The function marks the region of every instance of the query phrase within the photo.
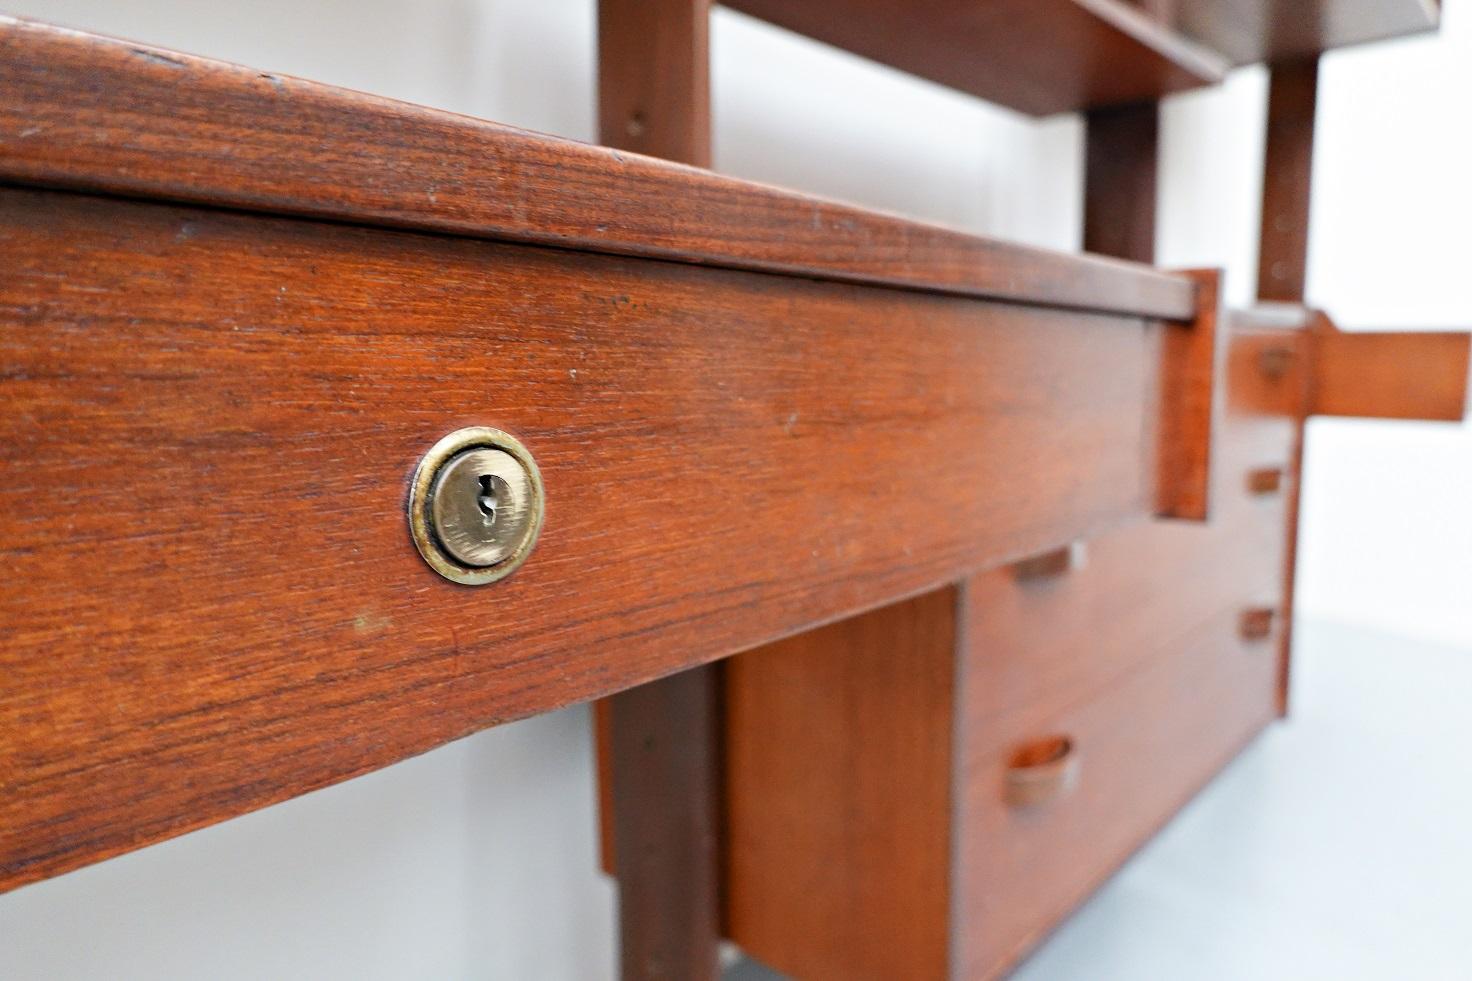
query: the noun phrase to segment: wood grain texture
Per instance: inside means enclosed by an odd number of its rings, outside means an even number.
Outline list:
[[[1304,301],[1312,176],[1318,64],[1316,56],[1301,60],[1274,64],[1270,69],[1269,95],[1257,290],[1259,301],[1299,304]]]
[[[1375,418],[1462,421],[1466,414],[1471,334],[1463,332],[1365,331],[1340,331],[1327,317],[1319,316],[1310,335],[1309,355],[1312,360],[1311,414]]]
[[[1140,266],[1004,244],[606,148],[596,147],[204,59],[0,16],[0,180],[384,225],[675,261],[1061,305],[1185,320],[1195,309],[1190,282]]]
[[[626,981],[700,981],[719,977],[719,866],[717,854],[720,739],[721,664],[702,665],[601,699],[596,705],[602,836],[607,843],[602,864],[618,877],[621,977]],[[599,0],[599,139],[607,145],[700,166],[710,166],[709,0]]]
[[[873,60],[1035,116],[1156,99],[1168,93],[1217,82],[1224,76],[1225,62],[1218,55],[1175,34],[1143,12],[1117,0],[991,0],[985,3],[937,0],[919,6],[881,0],[731,0],[724,5]]]
[[[765,964],[802,979],[915,979],[944,977],[948,965],[949,824],[957,591],[947,588],[740,655],[726,662],[728,936]]]
[[[1163,22],[1239,64],[1297,59],[1316,55],[1332,49],[1434,30],[1439,22],[1439,0],[1193,0],[1169,0],[1169,7],[1161,10]]]
[[[1191,328],[1170,325],[1163,331],[1161,365],[1161,427],[1159,432],[1157,516],[1203,521],[1208,518],[1213,450],[1220,398],[1218,379],[1222,377],[1220,363],[1224,357],[1226,330],[1218,327],[1224,313],[1220,290],[1221,270],[1198,270],[1188,273],[1198,282],[1198,314]]]
[[[1035,717],[1039,731],[1064,733],[1076,745],[1079,771],[1074,791],[1029,809],[1011,806],[1004,795],[1011,747],[996,755],[970,759],[964,766],[968,785],[962,793],[967,817],[953,825],[971,864],[962,871],[958,939],[961,948],[953,978],[1002,978],[1026,952],[1181,808],[1274,716],[1275,668],[1272,657],[1254,657],[1231,635],[1235,622],[1218,616],[1190,637],[1175,639],[1176,648],[1092,697]]]
[[[711,166],[711,135],[709,49],[710,0],[598,0],[598,53],[599,142],[603,145],[706,168]]]
[[[718,808],[720,687],[715,673],[719,665],[706,665],[628,689],[603,700],[611,781],[608,793],[619,891],[621,979],[696,981],[719,978]]]
[[[1141,521],[1090,538],[1087,563],[1054,562],[1048,575],[1019,575],[1019,565],[997,567],[966,579],[957,612],[947,599],[922,620],[896,607],[862,627],[842,623],[730,660],[727,718],[730,922],[733,936],[759,958],[799,977],[985,978],[1000,975],[1142,842],[1276,712],[1278,662],[1271,652],[1237,635],[1241,610],[1276,601],[1283,567],[1285,496],[1252,494],[1245,478],[1250,469],[1288,467],[1302,408],[1304,358],[1292,359],[1284,375],[1267,377],[1260,356],[1289,332],[1273,328],[1232,331],[1221,371],[1228,380],[1209,524]],[[1019,809],[1007,803],[1007,770],[1018,748],[1057,735],[1072,739],[1080,765],[1078,787],[1050,803]],[[945,891],[946,951],[939,951],[939,922],[927,929],[890,908],[892,888],[907,898],[902,908],[936,916],[936,905],[888,882],[915,874],[939,839],[950,842],[950,872],[924,895]],[[957,617],[957,654],[949,656],[941,615]],[[869,653],[869,644],[888,648],[886,658]],[[862,853],[858,870],[845,864]],[[949,770],[935,767],[949,753]]]
[[[1090,111],[1085,117],[1084,248],[1088,252],[1150,264],[1154,262],[1159,138],[1159,109],[1157,103],[1151,102]]]
[[[359,774],[484,727],[627,688],[1152,512],[1160,325],[1151,321],[467,240],[28,190],[0,191],[0,356],[4,365],[0,450],[9,478],[0,490],[3,771],[0,775],[0,884],[30,881]],[[547,519],[535,554],[513,578],[481,590],[441,581],[414,552],[403,513],[408,477],[421,454],[443,434],[476,423],[516,434],[537,458],[547,489]]]
[[[1266,410],[1258,388],[1266,383],[1297,389],[1295,377],[1266,382],[1256,357],[1265,345],[1279,343],[1277,332],[1232,331],[1226,372],[1229,388],[1214,468],[1212,521],[1203,525],[1159,521],[1119,528],[1090,540],[1088,565],[1050,579],[1020,579],[1006,568],[973,576],[965,590],[966,649],[959,700],[955,893],[955,977],[991,977],[1004,972],[1101,882],[1277,711],[1278,659],[1238,639],[1238,619],[1243,609],[1277,601],[1282,582],[1286,496],[1253,495],[1243,478],[1249,470],[1269,465],[1289,468],[1298,422],[1295,414]],[[1081,764],[1077,790],[1052,804],[1022,811],[1008,806],[1003,793],[1014,748],[1055,733],[1072,739]]]
[[[1222,304],[1219,271],[1198,270],[1186,273],[1197,281],[1197,313],[1191,329],[1165,332],[1166,356],[1160,362],[1170,370],[1162,374],[1163,424],[1160,433],[1158,515],[1204,521],[1208,512],[1212,438],[1216,419],[1218,364],[1224,332],[1217,329]],[[1086,116],[1085,216],[1084,245],[1090,251],[1147,263],[1153,262],[1156,216],[1158,137],[1158,107],[1152,102],[1092,111]]]

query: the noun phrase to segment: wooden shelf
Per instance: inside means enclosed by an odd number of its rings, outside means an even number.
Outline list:
[[[1218,82],[1230,67],[1260,61],[1300,58],[1338,47],[1434,30],[1440,13],[1436,0],[1169,0],[1153,4],[1120,0],[943,0],[919,6],[888,0],[725,0],[725,6],[893,67],[1031,115],[1044,115],[1155,100],[1172,93]],[[1169,9],[1165,16],[1147,11],[1152,7]]]
[[[1226,56],[1234,65],[1299,58],[1342,47],[1434,30],[1439,23],[1439,4],[1434,0],[1296,0],[1286,3],[1276,0],[1179,0],[1172,23],[1182,33]]]
[[[1035,116],[1141,101],[1219,81],[1229,66],[1224,58],[1157,23],[1141,10],[1118,0],[941,0],[923,5],[896,3],[891,0],[726,0],[724,5],[810,37],[956,89]]]
[[[0,180],[408,228],[615,254],[1024,301],[1038,301],[1181,320],[1195,316],[1191,281],[1131,263],[1020,246],[725,177],[694,168],[216,61],[0,16]]]
[[[1203,516],[1216,352],[1213,279],[1119,261],[1021,248],[657,161],[157,49],[0,17],[0,346],[7,354],[0,450],[12,476],[0,490],[0,677],[0,891],[401,760],[482,727],[611,694],[1148,515]],[[412,547],[404,502],[413,465],[440,436],[468,425],[496,426],[523,439],[545,479],[548,518],[530,561],[489,593],[441,580]]]

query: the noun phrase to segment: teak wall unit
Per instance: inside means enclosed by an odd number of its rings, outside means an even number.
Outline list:
[[[1274,714],[1286,712],[1298,488],[1305,417],[1314,413],[1460,420],[1467,375],[1466,335],[1342,334],[1303,305],[1318,52],[1331,48],[1435,28],[1437,7],[1419,0],[1327,0],[1280,6],[1191,0],[903,5],[874,0],[735,1],[734,8],[1029,114],[1079,109],[1087,119],[1084,244],[1087,251],[1154,263],[1158,97],[1220,79],[1231,64],[1272,61],[1259,295],[1276,306],[1235,314],[1215,386],[1227,395],[1210,530],[1167,522],[1108,533],[1092,566],[1074,569],[1089,547],[1080,540],[961,582],[960,592],[902,604],[643,689],[640,713],[618,752],[610,752],[610,712],[599,714],[606,867],[620,876],[625,976],[712,976],[718,932],[669,912],[725,909],[724,932],[757,956],[802,978],[988,976],[1005,971]],[[614,145],[706,163],[709,127],[705,1],[600,2],[601,136]],[[1007,763],[1040,755],[1044,764],[1011,774],[1034,787],[1055,779],[1058,802],[1015,810],[1007,804]],[[1204,685],[1222,697],[1206,714],[1190,715]],[[899,696],[905,654],[915,659],[920,676]],[[1354,393],[1354,406],[1324,401],[1326,389]],[[692,704],[711,728],[693,732]],[[1353,359],[1355,374],[1332,367]]]
[[[5,346],[5,648],[7,678],[6,881],[24,881],[373,768],[492,723],[611,693],[1169,507],[1192,492],[1159,465],[1201,451],[1202,401],[1179,396],[1201,350],[1171,339],[1195,336],[1197,280],[1126,263],[1007,246],[728,180],[695,170],[119,42],[9,20],[0,34]],[[506,581],[477,590],[439,580],[410,545],[403,508],[413,464],[444,433],[481,422],[519,435],[535,455],[547,484],[547,521],[532,561]]]
[[[736,7],[1023,110],[1088,112],[1087,246],[1110,257],[1028,250],[709,174],[708,5],[694,0],[601,0],[601,149],[37,22],[0,19],[0,455],[0,555],[0,889],[40,879],[362,773],[499,722],[598,697],[606,865],[619,877],[625,977],[712,977],[722,935],[797,977],[988,977],[1004,972],[1284,706],[1302,420],[1313,413],[1461,419],[1469,359],[1467,334],[1346,334],[1301,304],[1317,50],[1435,25],[1424,3],[1321,2],[1245,29],[1211,2],[940,5],[923,17],[900,5],[844,0]],[[1273,68],[1260,308],[1225,314],[1215,273],[1154,270],[1154,99],[1269,55]],[[490,587],[451,584],[420,561],[404,518],[415,463],[445,433],[479,424],[515,434],[535,457],[547,489],[546,525],[527,565]]]

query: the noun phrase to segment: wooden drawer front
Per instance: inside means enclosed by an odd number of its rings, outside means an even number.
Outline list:
[[[1277,608],[1281,600],[1289,508],[1294,490],[1298,424],[1258,396],[1258,355],[1268,343],[1282,343],[1286,334],[1240,331],[1229,336],[1227,402],[1217,437],[1211,489],[1211,519],[1204,525],[1158,520],[1116,528],[1086,542],[1082,566],[1029,579],[1010,568],[997,568],[969,579],[965,593],[966,622],[965,703],[973,740],[981,752],[1015,731],[1017,719],[1080,701],[1164,650],[1228,606]],[[1282,471],[1280,487],[1267,493],[1251,488],[1251,474],[1265,468]],[[1277,382],[1292,388],[1296,377]]]
[[[485,726],[619,689],[961,576],[974,569],[1152,510],[1159,334],[1168,327],[1130,318],[399,232],[14,189],[0,191],[0,349],[5,367],[0,500],[0,734],[0,887],[38,877],[383,765]],[[547,489],[547,520],[532,560],[507,581],[475,590],[440,580],[417,556],[405,527],[406,484],[419,456],[444,434],[467,425],[492,425],[520,437],[539,461]]]
[[[1300,342],[1296,333],[1270,330],[1233,330],[1228,339],[1226,396],[1212,475],[1212,518],[1205,526],[1157,520],[1112,530],[1088,542],[1085,564],[1053,575],[1027,579],[1004,567],[971,578],[964,591],[965,637],[958,688],[955,917],[954,958],[966,977],[998,972],[1014,961],[1180,806],[1276,710],[1283,623],[1274,618],[1268,638],[1243,639],[1240,618],[1249,609],[1276,610],[1282,601],[1289,510],[1293,501],[1298,430],[1291,393],[1300,391],[1302,359],[1294,360],[1286,375],[1266,379],[1260,367],[1265,348]],[[1072,737],[1080,762],[1078,789],[1052,806],[1017,811],[1004,801],[1006,764],[1020,746],[1058,736]],[[1253,473],[1281,469],[1276,489],[1265,490]]]
[[[1180,641],[1180,647],[1156,658],[1092,698],[1034,716],[1013,731],[1013,742],[966,762],[958,775],[953,953],[960,977],[992,977],[1006,970],[1151,835],[1275,715],[1277,667],[1274,645],[1240,640],[1235,610],[1224,610]],[[1053,799],[1022,808],[1005,800],[1013,748],[1042,734],[1060,734],[1070,738],[1078,763],[1076,784]]]

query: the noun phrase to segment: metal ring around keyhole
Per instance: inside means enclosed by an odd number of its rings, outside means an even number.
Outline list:
[[[489,427],[471,427],[453,432],[433,445],[416,468],[411,486],[408,514],[412,539],[425,562],[444,578],[467,585],[483,585],[506,577],[527,559],[540,531],[544,512],[544,493],[540,473],[528,450],[513,436]]]

